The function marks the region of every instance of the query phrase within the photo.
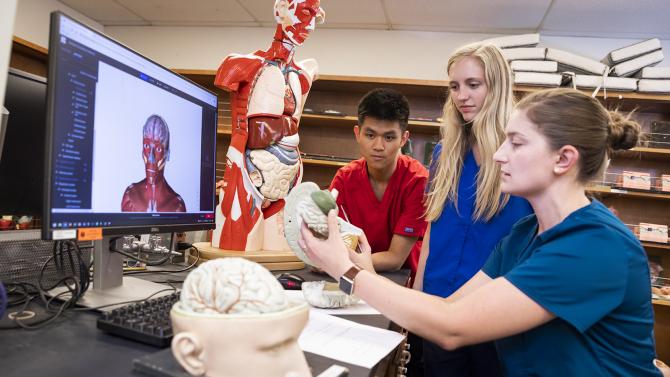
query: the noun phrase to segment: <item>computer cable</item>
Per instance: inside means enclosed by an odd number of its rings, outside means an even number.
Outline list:
[[[83,295],[88,288],[90,281],[89,269],[90,265],[84,261],[81,251],[76,242],[68,241],[59,241],[54,243],[53,254],[42,264],[38,278],[38,286],[28,283],[13,283],[14,286],[23,290],[23,295],[11,306],[22,304],[21,308],[17,311],[9,314],[10,318],[19,327],[30,330],[42,328],[57,320],[67,308],[73,306]],[[32,319],[32,316],[24,317],[29,304],[38,297],[44,303],[46,312],[54,314],[38,322],[29,324],[24,323],[24,320]],[[64,277],[49,287],[45,287],[43,283],[45,270],[52,260],[58,272],[64,274],[66,270],[64,260],[69,260],[72,274]],[[66,286],[64,291],[47,299],[47,292],[61,285]],[[52,308],[53,300],[64,300],[59,307]],[[79,267],[78,280],[75,274],[75,265]],[[69,294],[67,299],[62,298]],[[72,258],[74,253],[77,258]]]
[[[185,243],[179,242],[177,245],[177,250],[186,250],[190,248],[194,249],[196,252],[196,259],[191,264],[186,267],[182,269],[172,270],[148,271],[133,271],[124,273],[124,276],[129,275],[149,274],[172,273],[178,273],[187,271],[191,269],[197,265],[200,260],[200,252],[198,248],[193,245],[189,243]]]
[[[65,301],[55,310],[50,308],[51,301],[66,293],[73,293],[71,292],[65,291],[47,300],[44,292],[40,290],[37,295],[30,297],[17,312],[10,313],[8,316],[12,319],[15,324],[24,329],[29,330],[33,330],[40,329],[52,323],[59,318],[68,307],[74,304],[76,295],[74,293],[69,299]],[[38,322],[29,325],[22,322],[24,321],[22,314],[27,313],[26,310],[30,302],[39,296],[46,306],[45,309],[48,312],[55,312],[53,315]],[[72,277],[66,277],[60,280],[63,281],[71,279],[74,286],[74,291],[79,291],[79,283]],[[27,319],[32,319],[32,317],[28,317]]]
[[[73,303],[79,300],[89,288],[90,282],[90,264],[85,262],[83,258],[82,253],[77,243],[72,241],[59,241],[54,244],[54,253],[50,258],[45,261],[41,267],[38,279],[39,290],[43,292],[48,292],[64,283],[67,289],[72,295]],[[58,272],[65,273],[63,262],[64,254],[67,254],[70,263],[72,275],[65,277],[49,287],[43,287],[43,276],[46,268],[52,259],[55,264]],[[69,277],[74,279],[75,267],[75,263],[72,256],[73,252],[75,253],[79,272],[77,288],[71,287],[66,283]]]
[[[97,310],[108,307],[123,305],[141,302],[148,300],[160,293],[168,291],[176,292],[177,288],[173,286],[157,291],[150,295],[144,298],[139,299],[120,302],[108,304],[96,307],[74,308],[70,311],[92,311]]]

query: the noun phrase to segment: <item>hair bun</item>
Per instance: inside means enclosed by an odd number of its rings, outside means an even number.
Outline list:
[[[610,111],[609,136],[608,141],[609,145],[612,150],[626,150],[634,147],[637,145],[640,132],[640,126],[636,121],[631,119],[631,114],[623,115],[616,111]]]

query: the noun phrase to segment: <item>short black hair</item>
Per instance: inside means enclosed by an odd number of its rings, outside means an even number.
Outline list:
[[[366,117],[372,117],[376,119],[388,121],[398,121],[402,132],[407,131],[409,116],[409,103],[407,99],[403,94],[396,90],[388,88],[378,88],[366,93],[360,101],[358,105],[358,122],[361,127]]]

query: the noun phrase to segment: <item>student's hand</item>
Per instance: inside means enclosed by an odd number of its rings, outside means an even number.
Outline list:
[[[663,362],[661,360],[655,359],[654,362],[655,366],[660,370],[663,376],[664,377],[670,377],[670,367],[669,367]]]
[[[358,238],[358,251],[353,250],[349,249],[349,259],[354,263],[360,267],[370,272],[375,273],[374,267],[372,262],[371,247],[364,233]]]
[[[301,239],[298,241],[300,246],[305,252],[308,257],[315,263],[317,267],[321,268],[333,278],[339,279],[353,264],[349,258],[349,252],[340,235],[339,231],[338,218],[335,210],[331,210],[328,214],[328,228],[329,230],[328,239],[322,240],[315,237],[303,221],[301,228]]]

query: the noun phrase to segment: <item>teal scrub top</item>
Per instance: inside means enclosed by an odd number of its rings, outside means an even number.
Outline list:
[[[516,223],[510,234],[497,245],[481,271],[493,278],[503,277],[535,302],[554,314],[556,318],[534,329],[496,341],[500,359],[506,376],[637,376],[662,376],[653,364],[655,353],[650,277],[645,251],[630,230],[599,201],[593,199],[592,203],[573,212],[560,223],[537,236],[538,224],[535,214],[530,215]]]

